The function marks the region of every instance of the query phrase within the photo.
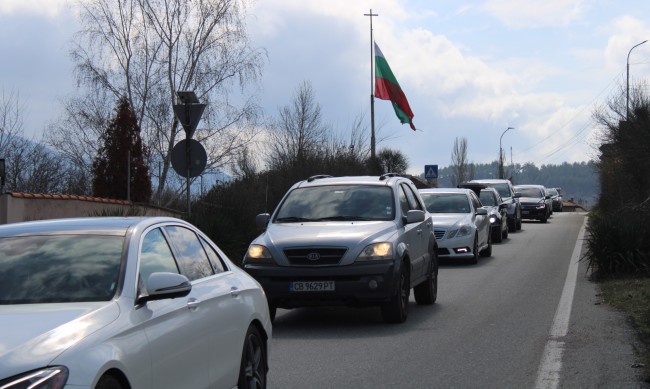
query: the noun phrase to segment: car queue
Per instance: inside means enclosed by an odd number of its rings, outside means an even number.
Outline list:
[[[291,309],[307,306],[377,307],[388,324],[407,321],[411,292],[419,305],[430,306],[437,301],[439,261],[478,263],[480,257],[492,257],[493,243],[506,242],[509,234],[521,229],[522,219],[538,219],[545,223],[553,209],[553,195],[542,186],[514,186],[507,180],[474,180],[454,188],[417,189],[411,180],[395,174],[377,176],[344,177],[314,176],[292,185],[272,214],[258,214],[257,223],[264,231],[250,243],[240,270],[211,240],[191,224],[175,218],[87,218],[29,222],[0,226],[0,305],[4,306],[0,324],[7,330],[0,340],[0,387],[67,387],[110,388],[217,387],[266,388],[272,326],[278,308]]]

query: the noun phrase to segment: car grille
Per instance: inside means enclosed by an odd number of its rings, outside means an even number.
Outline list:
[[[434,228],[434,234],[436,239],[443,239],[446,233],[446,229],[436,228]]]
[[[296,249],[285,249],[284,253],[291,265],[302,266],[315,266],[334,265],[338,264],[347,251],[347,248],[300,248]]]

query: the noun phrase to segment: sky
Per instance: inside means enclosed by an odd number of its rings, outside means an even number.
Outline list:
[[[265,49],[268,55],[257,96],[265,115],[276,116],[279,108],[290,104],[298,87],[306,80],[311,84],[326,123],[344,135],[359,115],[370,128],[371,61],[370,18],[363,15],[373,12],[373,35],[409,101],[417,132],[399,122],[389,101],[375,99],[377,150],[387,147],[407,155],[410,174],[423,174],[425,165],[450,166],[454,140],[466,138],[468,161],[487,164],[498,159],[500,141],[509,162],[545,165],[588,161],[597,157],[598,127],[592,118],[593,112],[626,89],[628,57],[631,89],[650,79],[650,42],[629,50],[650,37],[650,0],[481,0],[472,1],[412,0],[256,0],[249,9],[248,30],[253,46]],[[61,99],[77,92],[69,52],[71,39],[79,27],[74,9],[67,0],[0,0],[0,88],[5,94],[15,90],[25,105],[25,134],[37,139],[61,111]]]

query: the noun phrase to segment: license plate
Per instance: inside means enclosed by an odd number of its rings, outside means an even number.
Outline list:
[[[525,210],[524,211],[523,209],[522,214],[529,214],[529,211]]]
[[[290,291],[295,292],[325,291],[335,291],[335,281],[296,281],[290,283]]]

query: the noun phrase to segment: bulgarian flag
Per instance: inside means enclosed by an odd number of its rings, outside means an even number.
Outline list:
[[[382,52],[376,43],[374,43],[375,53],[375,97],[382,99],[391,101],[397,116],[402,124],[409,123],[412,130],[416,130],[412,121],[414,115],[412,112],[406,97],[390,68]]]

